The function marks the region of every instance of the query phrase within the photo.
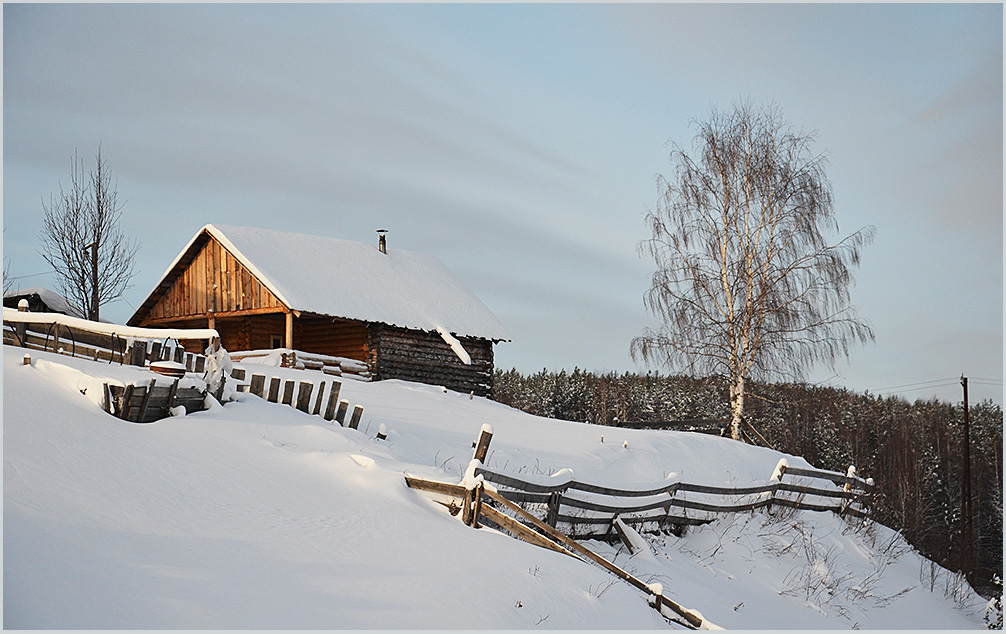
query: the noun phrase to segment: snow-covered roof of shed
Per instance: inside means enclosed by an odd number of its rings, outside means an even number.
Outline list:
[[[10,290],[4,293],[4,299],[10,298],[27,297],[33,295],[38,295],[41,301],[53,311],[76,317],[83,317],[79,308],[73,305],[59,293],[43,287],[32,287],[14,290]]]
[[[385,255],[375,246],[354,241],[256,228],[210,224],[203,227],[193,240],[205,231],[221,243],[284,304],[292,310],[429,331],[443,329],[462,337],[467,336],[496,340],[509,340],[506,330],[491,311],[434,256],[390,247]],[[164,275],[169,274],[178,261],[177,257]]]

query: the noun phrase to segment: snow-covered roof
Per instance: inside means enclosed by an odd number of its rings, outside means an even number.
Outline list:
[[[79,309],[73,305],[60,294],[43,287],[32,287],[15,290],[10,290],[4,293],[4,299],[15,298],[28,297],[32,295],[38,295],[40,300],[52,311],[76,317],[83,317]]]
[[[434,256],[390,247],[385,255],[374,245],[334,238],[246,227],[209,224],[202,228],[165,272],[155,289],[171,274],[183,256],[204,231],[218,241],[286,306],[292,310],[429,331],[445,330],[456,335],[508,341],[507,332],[495,315]]]

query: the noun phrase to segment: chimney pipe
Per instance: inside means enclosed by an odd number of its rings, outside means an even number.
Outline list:
[[[387,255],[386,236],[387,230],[383,229],[378,229],[377,231],[379,235],[379,243],[378,247],[380,252]]]

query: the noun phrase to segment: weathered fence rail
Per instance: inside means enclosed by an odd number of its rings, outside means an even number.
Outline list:
[[[503,530],[526,542],[588,562],[594,563],[647,595],[649,605],[655,609],[665,618],[689,629],[711,629],[710,624],[697,613],[679,604],[666,596],[661,585],[648,584],[548,525],[512,502],[503,495],[478,483],[471,487],[413,477],[406,474],[406,483],[411,488],[427,491],[452,498],[449,503],[440,502],[449,508],[454,516],[460,512],[465,524],[479,529],[481,523]],[[505,514],[504,510],[514,515]]]
[[[470,469],[485,460],[493,433],[491,426],[484,425],[474,446],[474,455],[468,473],[460,485],[405,475],[406,484],[411,488],[427,491],[447,497],[449,501],[435,500],[448,508],[452,515],[460,515],[466,525],[479,528],[482,521],[529,543],[561,553],[599,566],[647,595],[649,605],[670,621],[689,629],[721,629],[703,618],[699,613],[682,606],[666,596],[662,584],[648,584],[609,561],[601,557],[518,505],[510,497],[509,492],[499,491],[485,485],[486,476]]]
[[[833,472],[785,467],[783,463],[777,470],[778,475],[766,484],[742,487],[723,487],[677,482],[639,489],[625,489],[580,482],[572,479],[552,484],[530,482],[478,466],[475,472],[486,480],[507,489],[500,490],[501,495],[516,503],[544,506],[544,519],[550,526],[567,525],[571,534],[585,538],[609,539],[616,537],[614,522],[618,516],[627,524],[662,527],[703,524],[714,520],[716,514],[745,512],[775,506],[812,511],[829,511],[844,515],[867,517],[868,511],[861,508],[869,499],[872,484],[856,477]],[[783,476],[822,480],[841,485],[841,489],[820,487],[781,481]],[[807,495],[840,500],[837,505],[807,502]],[[715,497],[711,499],[683,496],[684,492]],[[639,498],[658,498],[642,502],[633,502]],[[578,496],[574,492],[583,492],[593,497]],[[798,494],[795,498],[781,493]],[[598,532],[595,527],[603,527],[603,532]],[[689,516],[687,511],[700,512]]]
[[[199,340],[203,337],[217,336],[213,330],[143,329],[89,321],[56,313],[31,313],[4,307],[3,344],[60,353],[94,360],[141,366],[154,361],[171,360],[184,364],[189,371],[204,372],[206,358],[201,354],[187,352],[181,342]]]

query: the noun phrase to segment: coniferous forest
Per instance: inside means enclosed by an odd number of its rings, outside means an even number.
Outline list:
[[[918,551],[952,571],[963,571],[974,588],[988,597],[994,592],[994,579],[1003,575],[1003,517],[1002,494],[1003,471],[1002,406],[988,400],[969,407],[973,554],[970,558],[961,537],[967,530],[962,511],[963,451],[963,404],[919,400],[911,403],[899,397],[884,398],[837,388],[790,384],[752,384],[745,417],[775,449],[803,457],[816,467],[843,472],[853,464],[860,476],[873,478],[877,486],[872,509],[873,520],[900,531]],[[724,419],[730,416],[726,381],[654,374],[597,374],[576,369],[572,373],[543,370],[529,375],[496,369],[492,397],[500,402],[539,416],[610,426],[702,419]]]

